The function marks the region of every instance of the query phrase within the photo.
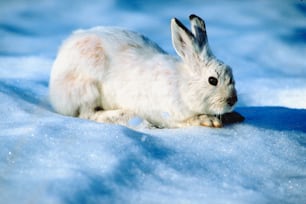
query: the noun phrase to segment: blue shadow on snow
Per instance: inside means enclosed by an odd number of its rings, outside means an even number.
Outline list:
[[[282,107],[240,107],[236,110],[245,117],[244,123],[252,125],[258,127],[269,129],[283,131],[298,131],[306,133],[306,109],[294,109]]]

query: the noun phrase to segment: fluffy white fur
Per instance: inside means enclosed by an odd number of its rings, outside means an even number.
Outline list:
[[[176,19],[171,20],[172,43],[181,60],[169,55],[154,43],[145,37],[134,32],[108,27],[97,27],[87,30],[80,30],[75,32],[63,44],[53,65],[50,81],[50,100],[55,110],[61,114],[94,120],[99,122],[114,123],[128,125],[132,118],[139,117],[143,119],[153,126],[170,128],[200,125],[220,127],[222,123],[219,116],[224,113],[232,111],[234,105],[237,100],[231,68],[214,57],[208,45],[204,20],[194,15],[190,16],[192,32],[185,27]],[[217,79],[217,85],[211,85],[210,77]]]

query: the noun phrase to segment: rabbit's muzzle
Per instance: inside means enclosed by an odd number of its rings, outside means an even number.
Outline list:
[[[238,98],[236,92],[234,92],[226,101],[229,106],[234,106],[238,100]]]

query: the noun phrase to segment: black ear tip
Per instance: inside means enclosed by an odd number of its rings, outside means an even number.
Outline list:
[[[193,20],[195,18],[199,18],[197,15],[193,14],[192,13],[189,17],[190,20]]]
[[[184,28],[184,26],[177,18],[173,18],[172,21],[179,26],[183,28]]]
[[[185,31],[185,32],[189,37],[193,38],[193,34],[183,25],[183,23],[176,18],[172,18],[171,22],[171,26],[175,26],[174,27],[175,30],[176,28],[177,27]]]
[[[175,17],[171,19],[171,23],[178,24],[180,24],[180,21],[176,18]]]
[[[189,17],[190,21],[193,21],[194,20],[205,25],[205,21],[200,17],[194,14],[191,14]]]

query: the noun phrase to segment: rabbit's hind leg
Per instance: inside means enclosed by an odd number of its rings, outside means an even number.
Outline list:
[[[137,115],[129,111],[124,110],[120,109],[116,110],[104,110],[100,107],[95,107],[94,109],[85,111],[81,111],[79,117],[85,119],[87,119],[102,123],[109,123],[118,124],[126,126],[133,126],[134,124],[133,122],[135,118],[139,118]]]

